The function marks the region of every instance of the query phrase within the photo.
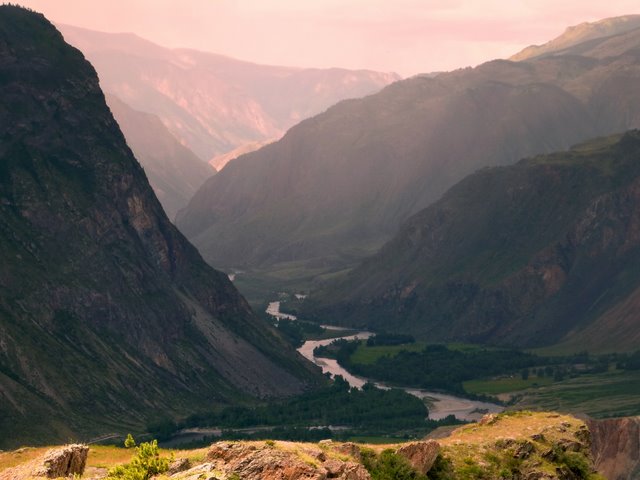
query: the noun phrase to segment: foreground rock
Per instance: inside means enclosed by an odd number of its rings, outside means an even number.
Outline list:
[[[85,469],[89,450],[88,446],[80,444],[72,444],[61,448],[49,450],[45,455],[43,464],[33,472],[33,476],[52,478],[65,477],[77,474],[82,475]]]
[[[211,446],[204,463],[186,471],[174,474],[170,478],[185,480],[227,480],[238,478],[245,480],[323,480],[327,479],[350,480],[367,480],[371,478],[365,468],[351,457],[334,449],[332,443],[319,445],[284,442],[249,442],[245,443],[219,442]]]
[[[595,470],[590,450],[591,441],[588,429],[584,422],[571,416],[554,413],[510,412],[497,415],[486,416],[480,423],[466,425],[457,429],[447,438],[440,440],[441,456],[436,462],[440,469],[449,472],[447,478],[468,478],[467,474],[474,471],[477,476],[472,477],[490,480],[505,478],[515,478],[527,480],[574,480],[602,478],[593,475]]]
[[[87,455],[89,455],[89,446],[78,444],[72,444],[59,449],[50,450],[45,454],[43,465],[36,469],[33,473],[34,476],[51,478],[66,477],[73,475],[82,475],[87,464]]]
[[[415,442],[404,445],[397,449],[396,453],[406,458],[412,466],[414,468],[418,471],[425,474],[431,469],[440,451],[440,445],[434,440],[430,440],[423,442]]]
[[[89,446],[78,444],[71,444],[64,446],[49,450],[41,456],[33,458],[29,452],[32,448],[22,448],[10,453],[14,455],[18,458],[23,455],[31,459],[25,462],[4,470],[0,471],[0,480],[28,480],[48,478],[57,478],[70,477],[74,475],[84,475],[89,451]],[[105,475],[101,475],[96,478],[103,478]]]

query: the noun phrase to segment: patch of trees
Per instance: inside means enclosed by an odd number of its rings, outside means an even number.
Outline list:
[[[324,333],[324,328],[317,324],[301,321],[283,318],[277,322],[276,327],[287,341],[297,348],[301,346],[309,335],[318,335]]]
[[[338,375],[331,386],[288,399],[255,406],[236,405],[213,411],[193,414],[180,423],[161,422],[149,427],[150,432],[157,435],[160,429],[164,440],[181,429],[197,427],[215,427],[223,430],[223,438],[271,438],[297,440],[312,440],[342,436],[365,435],[422,435],[439,426],[461,423],[452,417],[439,421],[427,420],[428,411],[424,403],[416,397],[398,389],[382,390],[369,383],[361,389],[351,388],[343,378]],[[261,431],[243,432],[238,430],[254,427],[275,427]],[[342,426],[345,430],[338,432],[327,430],[328,426]]]

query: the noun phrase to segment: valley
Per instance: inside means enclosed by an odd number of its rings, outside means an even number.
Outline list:
[[[598,7],[614,17],[580,23],[538,45],[503,42],[501,53],[460,68],[440,68],[419,58],[404,79],[391,71],[411,60],[390,50],[397,40],[433,36],[442,48],[451,37],[478,51],[495,47],[455,28],[477,22],[486,34],[502,21],[498,11],[492,28],[464,3],[448,6],[446,16],[435,5],[393,5],[377,0],[356,9],[351,1],[288,7],[266,0],[260,6],[246,2],[157,3],[152,10],[133,0],[124,14],[103,0],[92,3],[92,15],[61,0],[37,7],[0,6],[0,480],[59,478],[112,480],[635,480],[640,472],[640,16]],[[248,52],[257,45],[285,58],[303,51],[301,66],[240,60],[223,52]],[[332,54],[350,55],[373,24],[390,49],[361,44],[361,58],[327,66]],[[587,13],[567,12],[564,21],[544,6],[545,22],[564,26]],[[266,31],[273,27],[286,42],[275,47]],[[450,21],[462,8],[469,17],[457,27]],[[511,27],[500,34],[512,40],[525,33]],[[534,11],[520,12],[534,24]],[[421,48],[433,60],[434,48]],[[331,34],[316,35],[331,24]]]

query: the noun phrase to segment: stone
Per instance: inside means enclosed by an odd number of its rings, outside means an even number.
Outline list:
[[[525,440],[524,442],[520,443],[515,452],[513,456],[517,459],[525,459],[530,457],[535,450],[535,446],[530,442]]]
[[[169,466],[167,473],[170,475],[187,470],[192,466],[188,458],[178,458],[172,462]]]
[[[340,461],[335,459],[329,459],[324,462],[322,466],[327,472],[327,478],[336,478],[343,474],[345,470],[345,462]]]
[[[85,469],[89,448],[88,446],[81,444],[71,444],[60,448],[50,450],[44,455],[43,465],[39,466],[32,474],[35,476],[54,478],[71,476],[75,474],[82,475]]]
[[[426,474],[432,467],[440,451],[440,445],[434,440],[429,440],[425,441],[408,443],[395,450],[397,454],[402,456],[407,459],[414,468],[421,473]]]
[[[346,442],[341,444],[333,444],[332,449],[334,451],[341,454],[346,455],[358,460],[362,459],[360,447],[352,442]]]
[[[205,477],[213,472],[221,479],[240,478],[244,480],[324,480],[328,479],[347,480],[370,480],[370,476],[363,466],[354,462],[346,462],[333,458],[328,458],[326,453],[319,448],[307,447],[302,448],[298,445],[286,442],[278,442],[277,447],[273,448],[262,443],[256,444],[225,442],[219,442],[211,446],[206,458],[210,462]],[[353,444],[347,447],[353,455]],[[179,474],[171,478],[183,479]],[[360,453],[358,448],[356,454]]]

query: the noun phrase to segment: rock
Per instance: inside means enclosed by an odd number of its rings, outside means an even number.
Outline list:
[[[33,473],[34,476],[38,476],[50,478],[65,477],[70,476],[75,474],[82,475],[85,469],[89,448],[85,445],[79,444],[71,444],[61,448],[49,450],[44,456],[43,465],[37,468]]]
[[[359,446],[352,442],[347,442],[340,444],[333,444],[332,449],[334,451],[341,454],[350,456],[357,460],[361,460],[362,456],[361,455],[361,451]]]
[[[545,442],[546,440],[545,436],[541,433],[537,433],[539,434],[535,434],[530,437],[532,440],[540,442]]]
[[[432,467],[440,450],[440,445],[434,440],[427,440],[429,441],[415,442],[404,445],[396,450],[396,453],[406,458],[413,467],[421,473],[426,474]]]
[[[535,446],[530,442],[525,440],[524,442],[520,443],[515,452],[513,456],[517,459],[525,459],[530,457],[533,452],[535,452]]]
[[[187,470],[192,466],[188,458],[180,458],[173,461],[169,466],[167,473],[170,475]]]
[[[342,480],[370,480],[371,478],[367,470],[361,464],[353,462],[346,462],[344,470],[342,474],[338,478]]]
[[[222,480],[238,477],[244,480],[324,480],[328,479],[349,480],[370,480],[370,476],[363,466],[354,462],[346,462],[330,457],[318,447],[314,448],[286,442],[278,442],[276,447],[259,444],[224,442],[213,444],[207,455],[208,463],[205,470],[199,470],[205,479],[214,474]],[[332,450],[338,451],[340,447],[350,455],[359,455],[361,451],[353,444],[337,445],[334,449],[332,444]],[[171,478],[189,480],[199,478],[197,468],[187,471],[188,476],[175,475]]]
[[[497,420],[497,414],[486,414],[479,420],[478,424],[481,425],[490,425],[494,424]]]
[[[585,446],[582,443],[566,439],[564,439],[557,442],[557,444],[562,451],[579,452],[585,450]]]

